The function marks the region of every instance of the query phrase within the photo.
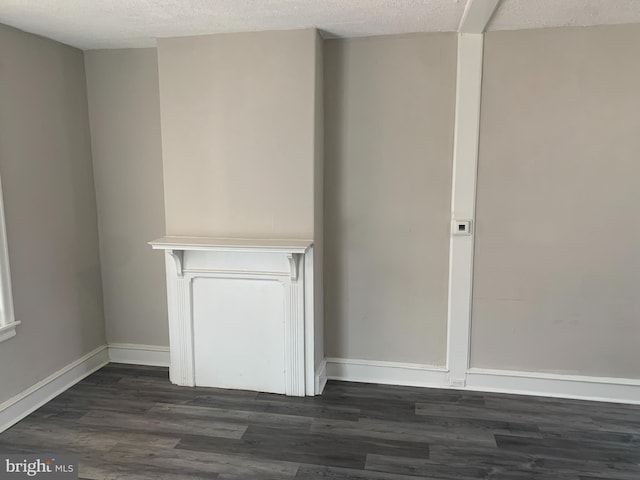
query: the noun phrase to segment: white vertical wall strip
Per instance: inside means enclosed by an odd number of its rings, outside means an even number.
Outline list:
[[[471,235],[463,236],[452,235],[450,245],[448,319],[448,335],[447,366],[450,372],[449,383],[454,386],[464,386],[469,363],[471,323],[472,280],[475,225],[473,221],[475,214],[476,182],[480,117],[483,49],[483,34],[467,34],[463,33],[458,35],[457,79],[452,194],[452,222],[456,220],[471,220]]]
[[[21,323],[15,320],[11,278],[7,237],[6,231],[2,187],[0,183],[0,342],[7,340],[15,336],[16,326]]]

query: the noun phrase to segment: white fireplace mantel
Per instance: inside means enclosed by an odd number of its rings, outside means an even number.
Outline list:
[[[313,272],[313,242],[309,240],[248,239],[169,236],[150,242],[152,248],[165,251],[170,337],[170,379],[178,385],[247,389],[299,396],[316,395],[314,363]]]

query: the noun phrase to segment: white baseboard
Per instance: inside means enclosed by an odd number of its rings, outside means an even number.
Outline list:
[[[327,358],[326,370],[328,379],[358,382],[455,389],[552,397],[633,404],[640,404],[640,379],[634,379],[586,376],[472,368],[467,371],[465,385],[453,385],[445,368],[416,364],[333,358]]]
[[[640,380],[634,379],[599,377],[544,373],[472,368],[467,371],[466,389],[473,390],[515,394],[519,394],[598,401],[634,404],[640,404]]]
[[[109,344],[108,349],[110,361],[116,363],[156,366],[168,367],[170,364],[170,358],[169,347],[148,345],[132,344],[119,344]]]
[[[338,358],[327,358],[327,377],[331,379],[358,382],[428,387],[448,387],[448,371],[443,367],[405,363],[362,360]]]
[[[17,395],[0,404],[0,432],[4,431],[34,411],[60,394],[92,373],[106,365],[109,361],[107,347],[101,346],[35,384]]]
[[[323,392],[327,382],[327,360],[325,357],[321,362],[316,371],[315,376],[315,394],[320,396]]]

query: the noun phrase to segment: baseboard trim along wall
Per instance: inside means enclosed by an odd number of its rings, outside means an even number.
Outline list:
[[[42,380],[15,396],[0,404],[0,432],[4,431],[31,413],[92,373],[109,363],[109,359],[106,344],[97,348]]]
[[[109,358],[111,362],[128,364],[169,367],[170,363],[170,358],[169,347],[165,346],[113,343],[115,344],[109,344],[108,348]]]
[[[427,365],[334,358],[327,358],[327,375],[329,379],[345,381],[466,390],[575,399],[619,403],[640,404],[640,380],[620,378],[581,376],[575,375],[471,368],[467,371],[465,385],[453,385],[446,368]]]
[[[552,374],[548,373],[500,370],[473,368],[468,370],[466,378],[466,389],[473,390],[563,398],[633,404],[640,404],[640,380],[636,379],[584,376],[564,374]]]
[[[415,386],[438,387],[448,385],[448,372],[444,367],[432,366],[417,364],[337,358],[327,358],[327,375],[329,379],[369,383]]]

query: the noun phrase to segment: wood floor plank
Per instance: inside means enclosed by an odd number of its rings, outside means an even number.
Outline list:
[[[231,439],[240,439],[246,430],[248,426],[224,422],[205,422],[191,419],[171,417],[167,415],[158,414],[154,415],[150,414],[141,415],[91,410],[76,422],[87,425],[107,427],[115,425],[130,431],[153,432],[160,432],[172,434],[185,434],[189,433]]]
[[[364,469],[366,456],[369,452],[380,453],[387,452],[393,454],[425,458],[429,456],[428,444],[415,442],[340,435],[309,433],[302,430],[279,430],[251,425],[240,441],[230,442],[215,438],[191,435],[185,436],[176,448],[200,451],[212,451],[299,463],[334,466],[358,469]]]
[[[216,395],[201,395],[196,398],[187,402],[188,405],[208,407],[224,408],[259,412],[308,417],[327,418],[354,420],[358,419],[360,412],[357,408],[348,407],[316,404],[300,402],[289,402],[257,399],[245,401],[223,397]]]
[[[268,426],[274,428],[301,428],[309,430],[314,418],[295,415],[289,415],[259,411],[224,409],[212,407],[202,407],[190,405],[176,405],[161,403],[153,407],[148,414],[162,415],[168,418],[214,422],[239,423],[245,425],[257,425]]]
[[[336,467],[332,467],[313,465],[301,465],[295,478],[297,480],[392,480],[415,480],[419,478],[426,480],[442,480],[442,479],[411,476],[385,472],[377,472],[355,469]]]
[[[495,447],[495,433],[491,430],[480,428],[471,428],[466,426],[458,427],[445,427],[420,423],[396,422],[391,420],[387,421],[376,419],[363,418],[357,421],[347,421],[328,419],[315,419],[311,426],[311,432],[343,436],[366,437],[393,440],[403,440],[427,444],[436,442],[451,443],[459,442],[484,444]]]
[[[581,460],[594,460],[608,463],[636,465],[640,463],[640,449],[634,446],[597,442],[593,442],[586,440],[572,440],[553,438],[535,438],[517,437],[505,435],[496,435],[496,442],[499,449],[521,451],[545,457]]]
[[[214,474],[218,476],[230,477],[261,478],[267,480],[293,478],[298,471],[298,464],[287,462],[256,458],[249,456],[234,455],[179,449],[162,448],[151,451],[144,444],[128,442],[120,442],[105,454],[105,459],[124,460],[131,464],[139,465],[141,470],[149,466],[164,467],[176,469],[182,468],[204,474]]]
[[[430,462],[446,465],[452,470],[469,467],[480,468],[489,472],[528,472],[531,476],[538,475],[576,480],[577,475],[590,473],[609,474],[620,480],[638,480],[638,467],[628,464],[603,463],[596,460],[581,460],[559,456],[555,457],[542,456],[526,449],[518,450],[509,450],[481,447],[456,447],[440,445],[431,445]],[[476,478],[486,478],[480,476]]]
[[[365,469],[377,472],[391,473],[396,474],[401,474],[414,477],[422,477],[431,476],[435,473],[432,464],[426,459],[420,459],[377,454],[368,454],[365,465]],[[476,479],[478,474],[485,473],[474,469],[472,473]]]

